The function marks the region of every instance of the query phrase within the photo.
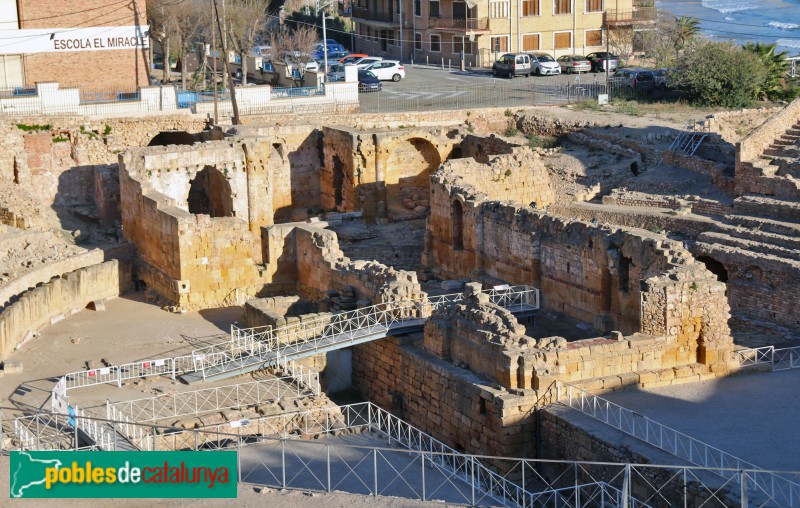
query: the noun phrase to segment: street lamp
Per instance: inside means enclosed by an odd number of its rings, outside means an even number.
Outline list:
[[[322,14],[323,43],[324,62],[323,73],[323,81],[327,83],[328,61],[327,35],[326,30],[326,16],[325,9],[332,4],[336,0],[332,0],[320,6],[320,10]]]

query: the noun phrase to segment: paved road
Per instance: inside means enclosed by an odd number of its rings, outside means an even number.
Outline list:
[[[389,81],[383,82],[383,91],[360,94],[361,110],[365,112],[420,111],[435,109],[468,109],[484,107],[522,106],[561,103],[576,99],[575,94],[589,93],[590,85],[601,86],[604,82],[605,74],[594,74],[547,76],[509,79],[492,77],[487,70],[473,71],[447,70],[431,67],[406,65],[406,78],[396,83]]]

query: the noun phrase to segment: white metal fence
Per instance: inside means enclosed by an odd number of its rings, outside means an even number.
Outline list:
[[[330,491],[337,490],[363,494],[400,496],[413,499],[436,500],[462,505],[577,508],[584,507],[618,507],[641,508],[668,506],[745,507],[750,505],[783,507],[793,505],[774,498],[756,501],[750,494],[759,475],[770,474],[777,478],[794,473],[748,469],[708,468],[679,466],[507,458],[461,454],[370,403],[352,405],[281,415],[250,422],[242,421],[198,429],[181,430],[167,427],[127,422],[96,420],[97,427],[109,428],[117,434],[145,440],[141,449],[176,450],[238,449],[240,481],[278,488]],[[56,423],[68,428],[75,436],[75,449],[80,449],[77,434],[66,422],[66,415],[41,414],[25,418],[22,449],[47,449],[39,435]],[[301,439],[317,435],[334,435],[343,430],[373,432],[387,440],[388,446],[346,444],[324,439]],[[710,473],[723,476],[727,481],[708,483]],[[118,449],[116,440],[106,449]]]
[[[149,423],[188,416],[198,416],[206,413],[255,405],[277,400],[290,401],[315,395],[320,393],[298,385],[293,377],[282,377],[251,382],[170,394],[163,394],[152,397],[115,403],[107,402],[107,406],[129,417],[133,422]],[[115,419],[107,411],[108,419]]]
[[[559,381],[556,386],[558,401],[627,434],[680,458],[714,473],[729,481],[734,479],[743,470],[750,470],[744,482],[745,488],[751,495],[765,497],[781,506],[800,506],[800,473],[775,474],[717,448],[653,420],[645,416],[581,389]]]
[[[770,364],[773,371],[779,371],[800,368],[800,346],[787,348],[781,348],[777,349],[773,346],[762,347],[749,349],[742,349],[735,351],[736,358],[741,367]]]

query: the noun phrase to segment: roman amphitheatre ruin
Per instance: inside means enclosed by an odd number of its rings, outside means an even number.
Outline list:
[[[684,117],[640,117],[563,107],[383,114],[247,117],[243,125],[209,128],[205,117],[190,114],[107,119],[84,117],[5,119],[0,123],[0,358],[2,362],[3,449],[183,450],[229,448],[240,450],[241,496],[258,495],[259,503],[311,502],[291,491],[379,495],[385,502],[533,506],[781,506],[795,506],[800,496],[796,442],[788,433],[761,456],[713,441],[727,432],[721,420],[742,418],[737,431],[772,434],[759,426],[774,417],[758,413],[740,398],[735,412],[700,425],[706,409],[743,380],[755,386],[756,400],[795,381],[789,368],[800,364],[792,347],[800,332],[800,100],[782,107],[712,113],[686,131]],[[703,386],[713,390],[684,408],[653,415],[635,407],[637,398],[663,408]],[[773,409],[789,412],[798,395],[790,389]]]

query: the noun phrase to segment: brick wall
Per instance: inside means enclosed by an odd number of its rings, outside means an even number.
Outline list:
[[[106,51],[71,51],[29,54],[24,57],[25,79],[28,84],[57,81],[66,84],[76,84],[84,88],[93,88],[132,91],[137,87],[149,85],[148,50],[110,50]],[[57,2],[47,2],[35,0],[19,0],[18,5],[20,29],[41,28],[63,29],[77,27],[122,26],[143,25],[147,24],[145,0],[136,0],[124,4],[111,0],[82,0],[79,10]]]

